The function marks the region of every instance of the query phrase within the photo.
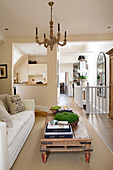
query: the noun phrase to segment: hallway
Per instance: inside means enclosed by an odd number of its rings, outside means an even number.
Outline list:
[[[75,113],[79,114],[80,118],[81,116],[87,119],[91,125],[95,130],[100,137],[107,146],[112,153],[113,153],[113,120],[109,118],[107,114],[94,114],[86,115],[86,111],[84,109],[80,109],[78,105],[75,102],[73,98],[74,97],[68,97],[64,94],[61,94],[60,96],[59,103],[57,104],[61,105],[65,105],[72,109]]]

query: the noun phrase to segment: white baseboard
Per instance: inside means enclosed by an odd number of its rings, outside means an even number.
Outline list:
[[[35,105],[35,110],[40,110],[41,111],[48,112],[48,107],[46,106]]]
[[[80,103],[74,99],[74,100],[78,106],[82,109],[83,107],[83,105],[80,105]]]

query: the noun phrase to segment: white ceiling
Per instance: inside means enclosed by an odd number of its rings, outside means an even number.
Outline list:
[[[64,33],[65,29],[67,31],[68,35],[79,34],[96,34],[109,33],[113,33],[113,0],[54,0],[55,3],[53,7],[54,32],[56,33],[57,29],[57,24],[60,23],[61,25],[61,33]],[[0,34],[6,37],[30,36],[34,36],[35,34],[35,27],[37,26],[39,29],[39,34],[43,36],[43,33],[49,34],[50,9],[48,5],[49,0],[0,0]],[[4,28],[8,28],[10,30],[6,31],[5,32]],[[107,28],[108,26],[112,27],[108,30]]]
[[[31,56],[38,56],[47,55],[47,49],[43,46],[45,45],[41,45],[39,46],[38,44],[34,43],[15,43],[15,45],[14,43],[15,47],[25,54]]]

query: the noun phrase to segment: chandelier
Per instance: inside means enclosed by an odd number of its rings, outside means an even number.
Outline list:
[[[36,26],[36,38],[35,36],[36,43],[40,44],[38,45],[45,44],[43,45],[47,48],[49,45],[50,47],[51,52],[53,49],[54,44],[58,44],[58,45],[62,46],[66,45],[66,40],[67,42],[66,35],[66,30],[65,33],[65,37],[62,44],[58,41],[60,41],[60,34],[61,36],[60,31],[60,25],[58,22],[58,31],[57,36],[56,38],[53,34],[53,28],[52,13],[52,7],[54,3],[54,1],[53,3],[52,1],[48,3],[51,8],[51,19],[49,23],[50,25],[50,33],[49,38],[50,39],[46,38],[46,34],[44,32],[44,38],[43,42],[40,42],[39,40],[38,33],[38,29]]]

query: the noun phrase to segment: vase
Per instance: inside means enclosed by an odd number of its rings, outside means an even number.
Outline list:
[[[80,82],[81,80],[81,84],[84,88],[86,85],[86,79],[81,79]]]

